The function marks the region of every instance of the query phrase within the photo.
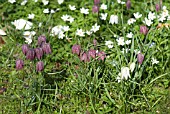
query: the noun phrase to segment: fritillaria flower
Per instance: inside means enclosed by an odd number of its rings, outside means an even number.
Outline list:
[[[44,43],[42,46],[43,52],[47,54],[49,54],[53,51],[51,51],[51,47],[49,43]]]
[[[142,64],[144,59],[144,55],[141,53],[140,52],[137,56],[137,61],[140,63],[138,64]]]
[[[93,39],[93,45],[96,46],[97,44],[97,40],[95,39]]]
[[[36,71],[38,72],[43,70],[44,69],[44,65],[42,61],[38,61],[40,62],[37,62],[36,67]]]
[[[100,60],[105,61],[103,60],[107,57],[106,56],[105,52],[101,51],[97,53],[98,58],[99,56],[98,60]]]
[[[88,57],[87,53],[84,52],[80,54],[80,60],[85,62],[89,62],[90,60]]]
[[[29,49],[26,55],[26,58],[30,60],[34,60],[35,56],[35,52],[34,49]]]
[[[40,46],[44,43],[46,43],[46,37],[42,35],[38,37],[38,45]]]
[[[29,48],[28,44],[24,44],[23,46],[22,44],[22,51],[24,55],[26,55],[29,49]]]
[[[43,49],[41,48],[36,48],[35,50],[35,54],[36,58],[41,59],[43,55]]]
[[[75,54],[79,55],[81,50],[81,46],[79,45],[73,45],[72,48],[72,53]]]
[[[156,4],[155,6],[157,13],[159,11],[161,7],[160,4]]]
[[[131,7],[131,1],[129,0],[127,0],[126,5],[127,9],[130,9]]]
[[[94,5],[92,9],[93,14],[94,13],[98,13],[99,11],[99,7],[96,5]]]
[[[97,5],[100,3],[100,0],[94,0],[94,4]]]
[[[20,59],[19,58],[16,62],[16,70],[21,70],[24,66],[24,61]]]
[[[130,69],[127,67],[122,67],[121,70],[121,79],[123,79],[128,80],[126,79],[130,78]]]
[[[94,59],[96,56],[96,50],[92,49],[91,48],[88,52],[88,58],[92,57]]]
[[[141,33],[145,35],[148,33],[148,28],[147,27],[142,25],[141,27],[140,25],[140,33]]]

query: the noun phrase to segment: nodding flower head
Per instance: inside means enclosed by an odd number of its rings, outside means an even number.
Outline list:
[[[96,5],[100,4],[100,0],[94,0],[94,4]]]
[[[98,60],[100,60],[105,61],[103,60],[107,57],[106,56],[105,52],[101,51],[97,53],[98,58],[99,56]]]
[[[88,57],[90,60],[90,57],[95,58],[96,56],[96,50],[92,49],[91,49],[86,53],[88,53]]]
[[[79,45],[73,45],[72,48],[72,53],[75,54],[80,55],[81,50],[81,46]]]
[[[129,9],[131,8],[131,1],[129,0],[127,0],[126,4],[126,8]]]
[[[42,35],[38,37],[38,46],[42,46],[43,43],[46,43],[46,37]]]
[[[99,11],[99,6],[95,5],[94,5],[92,9],[93,14],[94,13],[98,13]]]
[[[148,28],[146,26],[142,25],[141,27],[140,25],[140,33],[146,35],[148,32]]]
[[[80,60],[85,62],[89,62],[90,60],[88,57],[87,53],[86,52],[82,52],[80,55]]]
[[[24,66],[24,61],[20,59],[19,59],[17,60],[16,61],[16,70],[21,70]]]
[[[29,49],[29,48],[28,44],[24,44],[23,46],[22,44],[22,51],[24,55],[26,55]]]
[[[157,13],[161,8],[160,4],[156,4],[155,6]]]
[[[138,63],[141,64],[142,64],[144,59],[144,55],[142,53],[138,53],[137,58]]]
[[[36,66],[36,70],[37,72],[42,71],[43,71],[44,67],[44,65],[42,61],[38,61],[40,62],[37,62]]]
[[[43,49],[41,48],[35,48],[35,54],[36,58],[41,59],[43,55]]]
[[[47,54],[49,54],[53,51],[51,51],[51,47],[49,43],[44,43],[42,46],[43,52]]]
[[[35,52],[34,49],[29,49],[26,55],[26,58],[30,60],[34,60],[35,56]]]

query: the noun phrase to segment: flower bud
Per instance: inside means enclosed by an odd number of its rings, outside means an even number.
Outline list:
[[[140,33],[144,34],[145,36],[148,32],[148,28],[145,26],[140,26]]]
[[[28,44],[24,44],[23,46],[22,44],[22,51],[24,55],[26,55],[29,49],[29,48]]]
[[[90,60],[85,52],[84,52],[80,54],[80,60],[85,62],[89,62]]]
[[[19,58],[16,62],[16,70],[21,70],[24,66],[24,61],[20,59]]]
[[[96,46],[97,44],[97,40],[95,39],[93,39],[93,45]]]
[[[98,60],[100,60],[105,61],[103,60],[107,57],[106,56],[105,52],[101,51],[97,53],[98,58],[99,56]]]
[[[90,57],[95,58],[96,56],[96,50],[90,49],[88,52],[88,57],[90,60]]]
[[[36,58],[41,59],[43,55],[43,51],[42,48],[36,48],[35,50],[35,54]]]
[[[100,0],[94,0],[94,4],[97,5],[100,3]]]
[[[47,54],[49,54],[53,51],[51,51],[51,47],[49,43],[46,43],[42,45],[43,52]]]
[[[46,43],[46,37],[42,35],[43,36],[39,36],[38,39],[38,45],[41,46],[42,46],[43,43]]]
[[[141,53],[140,52],[137,56],[137,61],[140,63],[138,64],[142,64],[144,59],[144,55]]]
[[[99,11],[99,6],[95,5],[94,5],[92,9],[93,14],[94,13],[98,13]]]
[[[37,62],[36,67],[36,71],[38,72],[43,70],[44,69],[44,65],[42,61],[38,61],[40,62]]]
[[[26,55],[26,58],[30,60],[34,60],[35,56],[35,52],[34,49],[29,49]]]
[[[81,46],[79,45],[73,45],[72,48],[72,53],[75,54],[79,55],[81,50]]]
[[[131,7],[131,1],[129,0],[127,0],[126,5],[127,9],[130,9]]]
[[[160,9],[160,4],[156,4],[155,6],[157,13]]]

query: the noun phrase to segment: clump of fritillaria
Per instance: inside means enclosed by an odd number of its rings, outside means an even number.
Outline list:
[[[50,44],[46,42],[46,37],[42,35],[38,37],[37,46],[36,48],[29,48],[31,47],[27,44],[23,44],[22,47],[22,51],[25,56],[27,60],[31,60],[32,61],[36,59],[40,61],[38,62],[37,62],[36,66],[36,70],[37,72],[42,71],[43,71],[44,67],[44,65],[42,61],[41,60],[43,56],[43,55],[47,54],[51,54],[52,52]],[[19,58],[16,62],[16,68],[17,70],[21,70],[24,66],[24,61],[20,59]]]
[[[94,49],[90,49],[87,51],[82,50],[81,46],[77,44],[76,44],[72,46],[72,53],[78,55],[78,56],[80,60],[81,61],[86,62],[90,62],[91,59],[96,59],[100,61],[101,59],[103,62],[106,57],[106,53],[103,51],[99,51]],[[95,46],[97,45],[97,40],[93,40],[94,47]]]

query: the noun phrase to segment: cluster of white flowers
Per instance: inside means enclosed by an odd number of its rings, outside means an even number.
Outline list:
[[[163,6],[162,10],[163,8],[163,10],[161,14],[159,15],[158,16],[158,20],[162,22],[167,19],[168,20],[170,20],[170,16],[168,11],[166,7],[167,6]]]
[[[74,20],[75,19],[71,16],[66,14],[67,15],[63,15],[61,18],[62,20],[66,22],[67,21],[69,21],[71,24]]]
[[[44,8],[43,13],[47,14],[50,13],[54,13],[59,10],[60,10],[59,7],[56,11],[52,9],[50,11],[48,7],[47,9],[45,9]]]
[[[59,40],[60,39],[63,39],[65,36],[64,32],[66,32],[70,30],[69,26],[63,26],[60,25],[53,27],[51,31],[51,34],[49,35],[54,36],[58,35]]]

